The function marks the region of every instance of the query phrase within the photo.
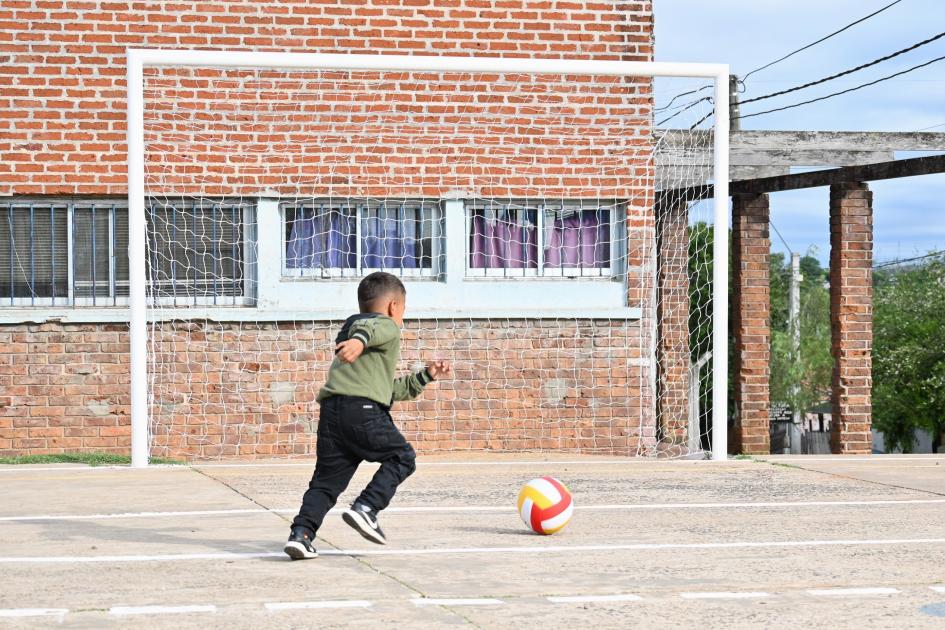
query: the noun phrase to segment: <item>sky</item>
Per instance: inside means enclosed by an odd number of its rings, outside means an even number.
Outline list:
[[[657,61],[727,63],[739,77],[889,4],[891,0],[654,0]],[[910,131],[924,130],[943,132],[942,152],[945,152],[945,59],[906,75],[845,95],[790,110],[743,119],[743,130]],[[810,49],[747,78],[742,100],[815,80],[879,58],[945,31],[945,0],[902,0],[893,7]],[[945,174],[869,183],[874,193],[874,259],[877,263],[945,249]],[[771,219],[785,242],[772,230],[772,251],[812,253],[825,264],[829,259],[828,188],[772,194]],[[744,107],[742,114],[803,101],[871,81],[945,55],[945,37],[878,65],[818,86]],[[897,153],[897,159],[931,154]]]

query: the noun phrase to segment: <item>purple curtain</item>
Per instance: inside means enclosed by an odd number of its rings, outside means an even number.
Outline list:
[[[356,227],[357,213],[353,210],[299,208],[293,221],[286,251],[287,267],[296,269],[333,268],[351,269],[357,267]],[[362,267],[394,269],[401,268],[415,268],[419,266],[416,254],[418,225],[413,209],[381,207],[377,209],[363,209],[363,215],[361,241]]]
[[[487,209],[475,213],[473,217],[470,253],[470,268],[537,268],[537,210]],[[577,267],[600,268],[610,266],[610,231],[609,210],[605,209],[577,210],[564,216],[559,212],[546,212],[544,255],[545,266],[551,268],[572,268]]]
[[[546,223],[545,265],[552,268],[569,268],[580,267],[597,268],[610,266],[610,231],[608,210],[584,210],[562,217],[556,216],[548,229]]]
[[[495,209],[477,210],[473,217],[470,254],[470,268],[537,268],[537,215],[535,210]]]

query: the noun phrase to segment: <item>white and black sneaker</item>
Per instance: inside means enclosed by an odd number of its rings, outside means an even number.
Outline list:
[[[349,508],[344,511],[342,515],[343,520],[366,539],[377,544],[386,544],[386,538],[377,521],[377,512],[368,506],[364,504],[356,502]]]
[[[318,554],[312,543],[312,539],[309,532],[303,528],[299,527],[293,527],[290,536],[284,546],[283,551],[293,560],[298,560],[316,558]]]

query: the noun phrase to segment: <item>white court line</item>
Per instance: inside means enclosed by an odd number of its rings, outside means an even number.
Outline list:
[[[945,593],[945,585],[935,585],[928,587],[932,590],[939,593]]]
[[[328,549],[318,553],[322,556],[399,556],[500,554],[523,553],[527,554],[602,551],[682,550],[703,549],[738,549],[863,546],[913,545],[918,544],[945,544],[945,538],[918,538],[914,539],[816,540],[784,541],[757,541],[706,543],[643,543],[600,545],[548,545],[536,544],[514,547],[474,547],[399,549],[352,549],[348,550]],[[221,552],[213,553],[139,555],[63,556],[24,556],[0,557],[0,564],[51,564],[151,562],[186,560],[225,560],[285,557],[282,552]]]
[[[840,596],[881,595],[897,594],[901,592],[898,589],[886,587],[863,587],[861,588],[840,588],[818,589],[812,589],[807,591],[810,595],[819,596]]]
[[[685,592],[680,594],[680,597],[687,599],[746,599],[771,597],[770,593],[764,592]]]
[[[721,461],[711,460],[681,459],[632,458],[612,460],[516,460],[433,462],[417,461],[418,467],[506,466],[595,465],[632,465],[653,464],[662,465],[683,464],[695,466],[717,466],[721,464],[744,464],[749,465],[759,461],[775,463],[833,462],[846,464],[857,463],[879,464],[906,461],[945,462],[945,458],[938,457],[885,456],[863,457],[847,456],[831,458],[787,459],[772,459],[761,457],[754,459],[729,459]],[[0,466],[0,474],[10,472],[33,472],[114,471],[119,470],[140,472],[159,470],[178,470],[222,468],[258,468],[301,467],[314,468],[314,455],[312,461],[299,462],[223,463],[191,463],[175,465],[165,464],[154,464],[144,468],[132,468],[127,465],[97,466],[51,466],[28,468],[21,465]]]
[[[410,600],[415,606],[456,606],[501,605],[505,603],[504,601],[492,598],[446,598],[442,599],[428,598],[415,598]]]
[[[61,622],[63,616],[69,613],[69,609],[48,608],[20,608],[18,609],[0,609],[0,618],[21,618],[47,616],[58,616]]]
[[[639,601],[643,598],[634,594],[619,594],[617,595],[598,595],[576,596],[550,596],[546,598],[548,602],[557,603],[580,603],[603,602],[620,602]]]
[[[302,462],[242,463],[193,463],[173,465],[165,464],[153,465],[143,468],[132,468],[127,465],[97,466],[49,466],[28,468],[21,465],[0,466],[0,473],[11,472],[43,472],[130,471],[143,472],[157,470],[177,470],[231,468],[292,468],[301,467],[314,469],[314,455],[312,461]],[[622,460],[539,460],[489,461],[417,462],[418,467],[508,466],[549,466],[572,465],[607,465],[672,464],[705,465],[710,466],[720,464],[753,464],[752,460],[728,460],[721,462],[708,460],[637,458]]]
[[[109,608],[109,614],[120,616],[146,614],[175,614],[198,613],[213,613],[217,610],[215,605],[201,605],[167,606],[155,605],[153,606],[115,607]]]
[[[274,611],[288,610],[309,609],[352,608],[364,608],[373,606],[372,602],[365,600],[326,600],[322,601],[300,602],[279,602],[265,603],[264,605],[267,610]]]
[[[590,511],[625,511],[707,509],[795,508],[802,507],[884,506],[945,504],[945,499],[904,499],[900,500],[761,502],[676,503],[604,504],[576,505],[574,509]],[[0,517],[0,522],[79,520],[99,520],[116,519],[249,514],[295,514],[298,508],[245,508],[234,509],[154,512],[103,513],[80,515],[36,515]],[[501,506],[404,506],[386,508],[385,513],[468,513],[517,512],[516,508]],[[344,508],[334,508],[329,513],[343,514]]]

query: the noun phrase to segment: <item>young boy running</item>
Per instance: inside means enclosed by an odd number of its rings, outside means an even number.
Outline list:
[[[389,410],[394,401],[415,399],[431,381],[451,374],[449,363],[442,361],[430,362],[423,371],[394,379],[394,373],[400,358],[400,334],[406,302],[406,289],[397,277],[381,271],[365,276],[357,288],[360,313],[347,318],[336,340],[335,359],[330,368],[327,381],[318,394],[320,416],[317,434],[316,467],[283,551],[294,560],[318,557],[312,542],[325,516],[346,488],[360,463],[365,460],[382,464],[355,502],[343,514],[343,520],[369,541],[385,545],[386,538],[377,521],[377,513],[387,507],[397,488],[415,469],[415,452],[393,423]]]

